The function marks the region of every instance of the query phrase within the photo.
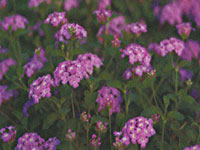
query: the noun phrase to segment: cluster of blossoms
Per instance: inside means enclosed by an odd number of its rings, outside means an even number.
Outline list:
[[[121,43],[120,39],[119,41],[119,36],[118,35],[114,35],[114,39],[112,41],[112,46],[116,48],[119,48]]]
[[[0,133],[2,134],[1,137],[3,141],[3,142],[7,143],[8,141],[10,143],[14,141],[16,137],[16,132],[15,127],[11,126],[10,126],[0,129]]]
[[[195,145],[190,147],[185,147],[184,150],[200,150],[200,146],[199,145]]]
[[[147,31],[147,25],[142,21],[138,22],[129,24],[126,25],[125,30],[127,33],[132,33],[138,35],[138,36],[142,34],[142,33],[146,33]]]
[[[160,116],[159,114],[154,114],[153,116],[152,114],[152,119],[155,123],[159,122]]]
[[[41,48],[39,48],[35,50],[35,53],[33,57],[30,61],[31,62],[29,62],[25,65],[24,66],[24,71],[26,75],[30,78],[34,73],[42,68],[44,64],[47,60],[47,58],[45,56],[45,51]]]
[[[120,131],[121,132],[114,131],[114,133],[113,133],[115,137],[115,143],[114,141],[113,146],[121,150],[122,149],[123,150],[125,146],[125,144],[124,144],[122,139],[121,138],[122,132]]]
[[[84,122],[89,122],[89,120],[91,117],[91,115],[86,113],[85,111],[81,113],[81,120]]]
[[[36,133],[25,133],[23,136],[18,139],[18,143],[16,147],[15,146],[15,150],[31,150],[35,149],[40,150],[56,150],[56,147],[59,143],[60,145],[60,142],[56,137],[48,139],[45,143],[45,140],[42,138]]]
[[[5,90],[9,87],[5,85],[0,85],[0,107],[2,103],[8,101],[10,99],[12,99],[10,98],[14,96],[18,93],[14,90]]]
[[[106,34],[104,33],[108,34],[122,36],[122,31],[125,27],[125,17],[123,16],[120,16],[113,18],[109,23],[106,27],[106,25],[102,25],[99,29],[98,34],[97,32],[97,37],[101,37],[99,36]]]
[[[1,81],[3,77],[7,72],[10,66],[16,65],[16,61],[10,58],[6,59],[4,59],[4,60],[0,62],[0,79]]]
[[[190,34],[192,29],[193,29],[191,23],[187,22],[188,23],[183,23],[176,25],[177,30],[178,28],[178,33],[182,38],[186,38],[189,37]]]
[[[108,10],[103,9],[99,10],[96,10],[95,9],[94,14],[96,14],[98,22],[101,23],[102,22],[106,22],[108,19],[109,18],[112,16],[111,10]]]
[[[0,0],[0,9],[6,7],[7,4],[7,0]]]
[[[163,24],[164,22],[168,22],[171,25],[175,25],[177,23],[182,23],[182,16],[185,15],[186,15],[191,18],[191,16],[199,27],[200,25],[200,12],[199,14],[200,6],[200,2],[197,0],[176,0],[178,1],[174,1],[167,4],[166,4],[161,10],[159,6],[155,7],[156,11],[156,15],[157,15],[161,14],[159,18],[160,18],[160,22]]]
[[[178,56],[181,56],[185,46],[184,47],[184,42],[176,38],[172,37],[173,38],[162,40],[164,41],[161,41],[159,45],[155,43],[154,43],[150,45],[149,44],[149,49],[152,50],[152,49],[156,51],[159,55],[164,56],[168,54],[170,52],[175,51],[175,54],[176,52]]]
[[[96,55],[91,53],[87,53],[85,54],[80,54],[76,60],[72,61],[65,61],[59,64],[55,71],[54,72],[55,84],[57,87],[60,83],[61,80],[62,82],[62,84],[67,84],[68,81],[69,83],[69,84],[75,88],[76,88],[79,86],[79,82],[85,77],[87,80],[89,77],[88,73],[89,75],[93,74],[94,67],[100,68],[98,67],[102,66],[102,60]]]
[[[10,26],[12,27],[12,31],[15,31],[20,28],[24,29],[26,25],[27,23],[28,25],[28,20],[24,17],[18,14],[15,14],[15,15],[7,17],[4,18],[4,21],[1,21],[1,28],[6,31],[8,31]]]
[[[80,40],[87,37],[87,31],[81,26],[77,24],[73,23],[67,23],[63,25],[62,25],[61,29],[55,34],[55,39],[58,41],[67,43],[67,41],[75,38],[76,39]]]
[[[42,148],[45,150],[56,150],[56,146],[60,144],[60,140],[59,140],[55,137],[51,138],[49,138],[44,144],[43,142]]]
[[[110,116],[115,112],[119,113],[120,111],[120,105],[122,102],[122,97],[120,95],[120,91],[115,88],[111,87],[104,86],[99,90],[98,91],[98,96],[96,102],[100,104],[99,105],[98,111],[100,111],[106,107],[110,108],[109,109],[109,114]]]
[[[64,5],[64,10],[69,11],[74,8],[77,8],[79,5],[78,0],[65,0]]]
[[[180,68],[179,71],[182,83],[186,80],[191,80],[191,79],[193,75],[194,74],[190,71],[186,69]]]
[[[76,133],[71,131],[71,129],[68,129],[68,133],[64,136],[66,136],[66,140],[72,142],[73,142],[76,136]]]
[[[34,7],[38,7],[41,3],[46,2],[48,4],[50,4],[52,0],[29,0],[28,7],[30,8]]]
[[[29,94],[29,99],[33,98],[34,99],[34,103],[38,103],[40,99],[44,97],[48,98],[51,97],[51,87],[54,86],[54,82],[50,75],[48,73],[47,75],[40,77],[36,80],[30,85]]]
[[[130,119],[125,125],[122,130],[122,132],[123,136],[121,140],[122,140],[123,144],[127,146],[131,143],[134,144],[135,144],[139,143],[141,148],[145,148],[147,143],[148,143],[150,137],[156,134],[156,133],[152,125],[153,124],[153,120],[152,119],[148,119],[143,117],[135,117],[137,118]]]
[[[101,143],[101,140],[100,142],[101,138],[100,137],[96,138],[98,137],[94,134],[93,133],[91,140],[91,145],[94,147],[100,147]]]
[[[185,44],[185,49],[184,47],[183,51],[181,55],[181,58],[186,60],[190,61],[193,59],[191,58],[199,59],[200,47],[199,43],[196,41],[188,40]]]
[[[49,14],[45,21],[43,22],[47,24],[48,23],[54,26],[55,27],[59,25],[59,24],[63,24],[67,22],[67,19],[65,17],[65,12],[60,12],[62,13],[56,12]]]
[[[96,128],[97,132],[101,133],[105,133],[107,129],[107,125],[108,125],[106,121],[103,125],[102,121],[98,121],[96,124]]]
[[[141,46],[137,44],[130,44],[124,49],[119,50],[123,53],[122,54],[121,57],[124,58],[126,56],[128,56],[130,65],[133,65],[138,62],[140,64],[134,68],[134,67],[131,69],[127,69],[124,74],[125,79],[130,79],[132,76],[132,72],[139,76],[142,76],[144,72],[148,72],[149,71],[151,67],[150,66],[151,56],[144,47]]]
[[[0,54],[7,53],[7,50],[9,49],[5,48],[3,48],[0,44]]]

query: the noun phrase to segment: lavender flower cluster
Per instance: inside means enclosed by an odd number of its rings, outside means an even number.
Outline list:
[[[0,0],[0,9],[6,7],[7,4],[7,0]]]
[[[2,103],[7,101],[11,99],[11,98],[17,94],[18,93],[14,90],[7,90],[8,86],[4,85],[0,85],[0,107]]]
[[[29,0],[28,7],[30,8],[34,7],[38,7],[41,3],[45,2],[49,4],[49,2],[50,4],[52,0]]]
[[[132,76],[132,72],[139,76],[142,76],[144,72],[148,72],[150,70],[150,66],[151,56],[144,47],[141,46],[137,44],[130,44],[124,49],[119,50],[122,52],[121,58],[125,58],[123,57],[128,56],[130,65],[133,65],[138,62],[140,64],[135,67],[134,68],[134,65],[132,69],[127,69],[124,74],[125,79],[130,79]]]
[[[132,33],[137,35],[138,36],[143,33],[146,33],[147,31],[147,25],[142,21],[138,22],[129,24],[126,25],[125,30],[127,33]]]
[[[60,63],[54,72],[55,84],[57,87],[59,84],[61,80],[62,82],[62,84],[67,84],[67,81],[73,88],[77,88],[79,86],[79,82],[84,78],[88,79],[89,78],[89,74],[92,75],[93,73],[94,67],[100,68],[98,67],[102,66],[102,60],[96,55],[91,53],[87,53],[85,54],[80,54],[76,60],[72,61],[67,61]]]
[[[135,117],[137,118],[130,119],[125,125],[122,130],[122,132],[114,132],[114,134],[117,138],[117,143],[114,143],[114,146],[122,146],[122,144],[126,146],[128,146],[130,143],[135,144],[139,143],[141,148],[145,148],[147,143],[148,143],[150,137],[156,134],[156,133],[152,125],[153,124],[153,120],[152,119],[148,119],[143,117]],[[120,140],[120,136],[122,135],[122,137]]]
[[[24,65],[24,73],[30,78],[34,73],[42,68],[45,62],[47,62],[47,58],[45,57],[45,53],[44,49],[40,48],[39,48],[35,50],[35,53],[32,59],[28,63]]]
[[[52,150],[56,150],[56,147],[59,143],[60,145],[60,142],[56,137],[48,139],[45,143],[45,140],[44,139],[40,137],[37,133],[25,133],[23,136],[18,139],[18,143],[16,147],[15,146],[15,150],[31,150],[35,149],[40,150],[47,150],[45,149]]]
[[[21,28],[24,29],[26,25],[27,23],[28,25],[28,20],[24,17],[18,14],[15,14],[15,15],[7,17],[4,18],[4,21],[1,21],[0,24],[1,28],[6,31],[8,31],[8,30],[10,26],[12,27],[12,31],[16,31],[16,30]]]
[[[63,12],[59,13],[60,12],[56,12],[49,14],[45,21],[43,22],[47,24],[48,23],[54,26],[55,27],[61,24],[63,24],[67,22],[67,18],[66,20],[65,15],[67,13]]]
[[[16,131],[14,126],[10,126],[0,129],[1,137],[3,141],[3,142],[7,143],[8,142],[12,143],[15,139],[16,137]]]
[[[2,54],[7,53],[8,49],[7,48],[3,48],[0,44],[0,54]]]
[[[199,145],[195,145],[190,147],[185,147],[184,150],[200,150],[200,146]]]
[[[65,0],[64,4],[62,5],[64,5],[64,9],[67,11],[69,11],[74,8],[77,8],[79,5],[78,0]]]
[[[119,92],[116,88],[104,86],[99,90],[98,91],[98,96],[96,102],[100,104],[99,105],[98,111],[100,111],[106,107],[108,107],[109,111],[109,114],[110,116],[115,112],[119,113],[120,111],[120,105],[122,102],[122,97],[120,95],[120,90]]]
[[[184,47],[184,42],[176,38],[172,37],[170,39],[166,39],[162,41],[161,41],[159,45],[155,43],[154,43],[150,45],[149,44],[149,49],[151,50],[155,50],[156,52],[157,53],[162,56],[166,56],[169,52],[175,51],[175,52],[178,56],[182,56],[181,55],[183,51],[185,46]]]
[[[9,59],[4,59],[4,60],[0,62],[0,79],[1,81],[3,77],[7,72],[10,66],[16,65],[16,61],[11,58],[7,58]]]

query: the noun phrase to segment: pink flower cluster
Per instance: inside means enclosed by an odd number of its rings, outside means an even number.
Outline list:
[[[16,65],[16,61],[11,58],[7,58],[9,59],[4,59],[4,60],[0,62],[0,79],[1,81],[3,77],[7,72],[10,66]]]
[[[3,48],[0,44],[0,54],[7,53],[8,49],[7,48]]]
[[[98,137],[94,134],[93,133],[91,140],[91,145],[94,147],[100,147],[101,143],[101,140],[100,142],[101,138],[100,137],[96,138]]]
[[[111,5],[111,0],[99,0],[98,7],[99,10],[106,9],[107,9],[107,7]]]
[[[65,136],[67,141],[73,142],[76,136],[76,133],[71,131],[71,129],[68,129],[68,131],[66,135]]]
[[[7,143],[8,142],[13,142],[15,140],[16,136],[16,132],[15,127],[11,126],[10,126],[0,129],[0,133],[2,134],[1,137],[3,141],[3,142]]]
[[[65,0],[64,5],[64,10],[69,11],[74,8],[77,8],[79,4],[78,1],[79,0]]]
[[[114,35],[114,39],[112,41],[112,46],[116,48],[119,48],[121,43],[120,39],[119,41],[119,36],[118,35]]]
[[[7,0],[0,0],[0,9],[6,7],[7,4]]]
[[[176,38],[172,37],[170,39],[166,39],[160,42],[160,45],[159,45],[155,43],[154,43],[150,45],[149,44],[149,49],[152,50],[152,49],[156,51],[159,55],[164,56],[165,56],[170,52],[175,51],[175,54],[176,52],[178,56],[181,56],[185,46],[184,47],[184,42]]]
[[[183,23],[176,25],[176,27],[178,30],[178,34],[182,36],[183,37],[188,37],[189,36],[192,29],[193,29],[191,23],[187,22],[188,23]]]
[[[56,12],[49,14],[45,21],[44,22],[46,25],[48,23],[53,25],[55,27],[59,25],[59,24],[63,24],[67,22],[67,18],[66,20],[65,15],[67,13],[63,12],[59,12],[61,13],[57,12]]]
[[[49,4],[49,2],[50,4],[52,0],[29,0],[28,7],[30,8],[34,7],[38,7],[41,3],[45,2]]]
[[[55,34],[56,41],[57,40],[61,42],[67,42],[67,41],[72,39],[73,38],[80,40],[87,37],[87,31],[81,26],[77,24],[73,23],[67,23],[63,25],[62,25],[61,29]]]
[[[34,55],[30,62],[29,62],[25,65],[24,66],[24,71],[26,75],[30,78],[34,73],[42,68],[44,64],[47,60],[46,56],[45,58],[45,53],[44,49],[40,48],[39,48],[35,50],[35,54]]]
[[[84,122],[89,122],[89,120],[91,117],[91,115],[86,113],[85,111],[81,113],[81,120]]]
[[[139,63],[139,65],[131,69],[127,69],[124,74],[123,76],[127,79],[130,79],[132,76],[132,72],[139,76],[142,76],[144,72],[148,72],[150,70],[150,66],[151,56],[144,47],[141,46],[137,44],[129,44],[124,50],[122,49],[120,50],[122,53],[121,57],[124,58],[126,56],[128,56],[129,59],[129,63],[132,65],[136,64],[134,63]]]
[[[115,112],[119,113],[120,111],[120,105],[122,102],[122,97],[120,95],[120,91],[115,88],[111,87],[104,86],[99,90],[98,91],[98,96],[96,102],[100,104],[99,105],[98,111],[100,111],[106,107],[110,108],[109,109],[109,114],[110,116]]]
[[[200,146],[196,144],[196,145],[189,147],[185,147],[184,150],[200,150]]]
[[[95,9],[94,14],[96,14],[98,22],[101,23],[101,22],[105,22],[109,19],[108,18],[112,16],[111,10],[101,9],[100,10],[96,10]]]
[[[69,81],[69,84],[75,88],[76,88],[79,86],[79,82],[84,78],[88,79],[89,78],[89,74],[92,75],[93,73],[94,67],[100,68],[98,67],[102,66],[102,60],[96,55],[91,53],[87,53],[85,54],[80,54],[76,60],[72,61],[65,61],[59,64],[55,71],[54,72],[55,84],[57,87],[60,83],[61,80],[62,82],[62,84],[67,84]]]
[[[129,24],[126,25],[125,30],[127,33],[132,33],[138,35],[143,34],[141,33],[146,33],[147,31],[147,25],[142,21],[138,22]]]
[[[60,144],[60,140],[59,140],[55,137],[51,138],[49,138],[44,144],[43,142],[42,149],[45,150],[56,150],[56,146]]]
[[[107,125],[108,125],[106,121],[103,125],[103,122],[102,121],[98,121],[96,124],[96,128],[97,132],[101,133],[105,133],[107,129]]]
[[[20,28],[24,29],[26,25],[27,23],[28,25],[28,20],[24,17],[18,14],[15,14],[15,15],[7,17],[4,18],[4,21],[1,21],[1,28],[6,31],[8,31],[8,30],[10,26],[12,27],[12,31],[15,31]]]
[[[152,119],[148,119],[143,117],[135,117],[137,118],[130,119],[125,125],[122,130],[122,138],[120,139],[121,143],[122,143],[126,146],[128,146],[130,143],[135,144],[139,143],[141,148],[145,148],[148,142],[150,137],[156,134],[156,133],[152,125],[153,124],[153,120]]]
[[[191,58],[199,59],[200,47],[199,43],[196,41],[188,40],[185,44],[185,49],[184,47],[183,51],[181,55],[181,58],[186,60],[190,61],[193,59]]]
[[[34,103],[38,103],[40,99],[45,97],[47,98],[51,97],[51,87],[54,86],[54,82],[50,75],[48,73],[47,75],[40,77],[36,80],[30,85],[29,94],[29,99],[31,99],[31,96],[34,100]]]
[[[8,86],[4,85],[0,85],[0,107],[2,103],[7,101],[17,94],[16,91],[12,90],[7,90]]]

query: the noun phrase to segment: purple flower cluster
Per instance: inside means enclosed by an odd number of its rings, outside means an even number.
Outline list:
[[[96,55],[91,53],[87,53],[85,54],[80,54],[76,60],[72,61],[65,61],[59,64],[55,71],[54,72],[55,84],[57,87],[60,83],[61,80],[62,82],[62,84],[67,84],[69,81],[69,84],[75,88],[76,88],[79,86],[79,82],[84,78],[88,79],[89,77],[88,73],[89,74],[92,75],[93,73],[94,67],[100,68],[98,67],[102,66],[102,60]]]
[[[65,136],[67,141],[73,142],[76,136],[76,133],[71,131],[71,129],[68,129],[68,131],[66,135]]]
[[[122,36],[122,31],[125,27],[125,17],[123,16],[119,16],[114,18],[108,23],[110,24],[106,25],[102,25],[99,29],[98,34],[97,32],[97,37],[98,37],[106,33],[107,34]]]
[[[101,143],[101,140],[100,142],[101,138],[100,137],[96,138],[98,137],[94,134],[93,133],[91,140],[91,145],[94,147],[100,147]]]
[[[2,103],[7,101],[17,94],[15,90],[5,90],[9,87],[5,85],[0,85],[0,107]]]
[[[0,9],[6,7],[7,4],[7,0],[0,0]]]
[[[44,139],[40,137],[37,133],[25,133],[22,137],[18,138],[18,143],[16,147],[15,146],[15,150],[30,150],[34,149],[38,150],[42,149],[42,145],[45,141]]]
[[[191,23],[187,22],[188,23],[183,23],[176,25],[176,27],[178,30],[178,34],[182,36],[183,37],[189,37],[191,30],[193,29]]]
[[[34,7],[38,7],[41,3],[46,2],[47,3],[51,3],[51,0],[29,0],[28,7],[30,8]]]
[[[29,62],[25,65],[24,66],[24,71],[26,75],[30,78],[34,73],[42,68],[44,64],[47,60],[47,58],[45,56],[45,51],[41,48],[39,48],[35,50],[35,53],[33,57],[30,62]]]
[[[199,43],[196,41],[194,41],[190,40],[186,42],[185,45],[185,49],[184,47],[183,51],[181,55],[181,58],[186,60],[190,61],[193,59],[191,58],[199,59],[200,47]]]
[[[29,99],[31,99],[31,96],[34,100],[34,103],[38,103],[40,99],[45,97],[47,98],[51,97],[51,87],[54,86],[54,82],[50,75],[48,73],[47,75],[40,77],[36,80],[32,82],[31,86],[30,84],[29,95]]]
[[[111,0],[99,0],[98,7],[99,10],[105,9],[109,6],[111,5]]]
[[[63,42],[67,43],[67,41],[73,39],[71,38],[75,39],[73,38],[80,40],[87,37],[87,31],[81,26],[77,24],[73,23],[67,23],[63,25],[62,25],[61,29],[55,34],[55,37],[57,41]]]
[[[95,9],[94,14],[96,14],[98,22],[101,23],[102,22],[106,22],[108,19],[109,18],[112,16],[111,10],[101,9],[100,10],[96,10]]]
[[[7,48],[3,48],[0,44],[0,54],[2,54],[7,53],[8,49]]]
[[[118,35],[114,35],[114,39],[112,41],[112,46],[116,48],[119,48],[121,43],[120,39],[119,41],[119,36]]]
[[[55,12],[50,14],[49,14],[45,21],[43,22],[47,24],[47,23],[51,24],[55,27],[59,25],[59,24],[63,24],[67,22],[67,18],[66,20],[65,15],[67,13],[63,12],[59,12],[61,13],[57,12]]]
[[[151,50],[155,50],[158,54],[162,56],[166,56],[169,52],[175,51],[175,54],[176,52],[178,56],[181,56],[184,49],[185,48],[184,43],[184,42],[176,38],[172,37],[170,39],[166,39],[160,42],[160,45],[159,45],[155,43],[154,43],[150,45],[149,44],[149,49]]]
[[[193,75],[194,74],[190,71],[186,69],[180,68],[179,70],[181,78],[181,81],[184,82],[186,80],[191,80],[191,79]]]
[[[115,88],[111,87],[104,86],[99,90],[98,91],[98,96],[96,102],[100,104],[99,105],[98,111],[100,111],[106,107],[110,108],[109,109],[109,114],[110,116],[115,112],[119,113],[120,111],[120,105],[122,102],[122,97],[120,95],[120,91]]]
[[[37,150],[56,150],[56,147],[59,143],[60,145],[60,139],[59,141],[56,137],[50,138],[45,142],[46,141],[42,138],[36,133],[25,133],[23,136],[18,139],[18,143],[16,147],[15,146],[15,150],[34,150],[32,149]]]
[[[15,140],[16,136],[16,132],[15,127],[11,126],[10,126],[0,129],[1,137],[3,141],[3,142],[7,143],[8,142],[13,142]]]
[[[16,61],[10,58],[6,59],[4,59],[4,60],[0,62],[0,79],[1,81],[3,77],[7,72],[10,66],[16,65]]]
[[[141,148],[145,148],[147,143],[148,143],[150,137],[156,134],[156,133],[152,125],[153,124],[153,120],[152,119],[148,119],[143,117],[135,117],[137,118],[130,119],[125,125],[122,130],[123,137],[121,139],[122,143],[127,146],[131,143],[134,144],[135,144],[139,143]]]
[[[89,122],[89,120],[91,117],[91,115],[86,113],[85,111],[81,113],[81,120],[84,122]]]
[[[115,137],[115,143],[114,141],[113,146],[121,150],[123,150],[125,146],[121,138],[122,132],[121,130],[120,132],[114,131],[114,133],[113,133]]]
[[[51,138],[49,138],[44,144],[43,142],[42,148],[45,150],[56,150],[56,146],[60,144],[60,140],[59,140],[55,137]]]
[[[144,47],[141,46],[137,44],[129,44],[124,50],[122,49],[120,50],[122,53],[121,57],[124,58],[126,56],[128,56],[129,59],[129,63],[132,65],[139,62],[139,65],[131,69],[127,69],[124,74],[125,79],[130,79],[132,76],[132,72],[139,76],[142,76],[144,72],[148,72],[150,70],[150,66],[151,56]]]
[[[107,130],[107,125],[108,125],[106,121],[103,125],[103,122],[102,121],[98,121],[96,124],[96,128],[97,132],[101,133],[105,133]]]
[[[200,150],[200,146],[196,144],[196,145],[189,147],[185,147],[184,150]]]
[[[6,31],[8,31],[8,30],[10,26],[12,27],[12,31],[15,31],[20,28],[24,29],[26,25],[27,23],[28,25],[28,20],[24,17],[18,14],[15,14],[15,15],[7,17],[4,18],[4,21],[1,22],[1,28]]]
[[[138,35],[143,34],[141,33],[146,33],[147,31],[147,25],[142,21],[138,22],[129,24],[126,25],[125,30],[127,33],[132,33]]]
[[[77,8],[79,5],[78,0],[65,0],[64,5],[64,10],[69,11],[74,8]]]

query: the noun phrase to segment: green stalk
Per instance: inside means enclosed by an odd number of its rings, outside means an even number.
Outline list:
[[[163,119],[162,132],[161,145],[160,149],[163,150],[164,150],[164,141],[165,131],[165,127],[167,122],[166,118],[168,105],[167,107],[166,105],[165,110],[165,111]]]
[[[75,118],[75,114],[74,103],[74,92],[72,88],[71,96],[71,100],[72,108],[73,118]]]
[[[111,150],[113,150],[112,143],[112,133],[111,129],[112,125],[111,127],[111,121],[110,108],[109,109],[109,128],[110,142]]]
[[[178,70],[179,69],[175,68],[175,92],[177,96],[178,88]]]
[[[86,133],[87,145],[87,150],[89,149],[89,128],[88,123],[87,121]]]

